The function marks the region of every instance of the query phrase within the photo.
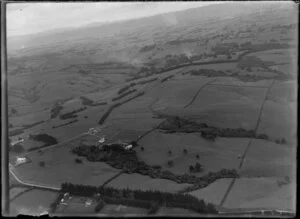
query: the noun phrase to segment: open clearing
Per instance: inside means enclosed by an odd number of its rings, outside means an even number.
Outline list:
[[[199,199],[203,199],[206,203],[207,202],[217,205],[220,204],[221,201],[224,196],[224,195],[232,180],[233,179],[219,179],[217,180],[208,186],[204,188],[190,192],[189,194],[194,196]]]
[[[163,179],[152,179],[151,177],[142,175],[137,173],[130,174],[126,174],[124,173],[119,176],[106,185],[106,186],[120,189],[127,188],[135,190],[157,190],[165,192],[170,192],[172,193],[177,192],[184,189],[189,186],[191,185],[186,183],[180,184],[169,180]]]
[[[119,172],[121,170],[115,169],[104,163],[94,162],[90,162],[83,158],[80,158],[83,162],[81,164],[75,163],[75,158],[79,158],[78,157],[70,152],[71,149],[82,144],[90,144],[97,139],[95,136],[84,136],[83,139],[79,138],[65,144],[47,149],[43,155],[39,155],[36,151],[27,155],[33,162],[17,167],[15,170],[18,176],[23,180],[27,182],[50,186],[60,187],[61,183],[66,182],[71,182],[75,184],[81,184],[99,186]],[[45,167],[41,167],[38,163],[42,161],[45,161]]]
[[[57,195],[57,193],[56,192],[40,190],[39,189],[35,189],[23,194],[12,202],[10,203],[11,213],[13,215],[23,214],[26,215],[38,215],[49,209],[50,205],[55,199]]]
[[[165,134],[157,131],[153,131],[139,141],[139,144],[145,148],[143,152],[139,147],[136,149],[138,157],[142,160],[151,165],[161,165],[163,169],[166,169],[177,174],[189,173],[189,165],[194,165],[197,161],[203,166],[203,172],[196,174],[201,175],[208,173],[209,171],[214,172],[226,168],[230,169],[238,167],[240,161],[238,158],[244,151],[249,141],[247,138],[217,138],[215,142],[210,142],[202,138],[199,134],[193,133],[183,133]],[[173,160],[174,166],[170,168],[167,164],[168,160]],[[183,150],[187,148],[188,154],[184,155]],[[197,153],[200,157],[198,160],[196,157]],[[172,154],[170,156],[168,150],[170,150]]]
[[[270,209],[274,209],[291,210],[295,211],[295,192],[296,184],[293,182],[289,184],[278,187],[276,179],[270,178],[252,178],[250,179],[244,178],[240,179],[237,179],[226,200],[223,207],[230,208],[245,208],[249,209],[253,208]]]

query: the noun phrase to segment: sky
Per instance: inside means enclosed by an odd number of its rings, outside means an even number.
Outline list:
[[[201,2],[197,1],[191,2],[100,2],[72,3],[67,2],[61,3],[11,3],[7,5],[7,36],[16,36],[33,34],[59,28],[77,27],[86,25],[95,22],[103,22],[123,20],[149,16],[153,15],[203,6],[211,4],[215,4],[215,2]]]

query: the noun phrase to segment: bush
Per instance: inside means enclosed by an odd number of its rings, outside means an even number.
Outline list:
[[[56,138],[53,137],[47,134],[36,134],[38,135],[34,135],[32,136],[33,140],[38,141],[40,141],[46,143],[46,145],[51,145],[56,144],[58,143],[56,139]]]
[[[167,163],[169,167],[173,167],[174,163],[171,159],[170,161],[167,162],[169,163]]]
[[[95,207],[94,212],[97,213],[101,211],[104,206],[104,203],[101,199]]]
[[[197,153],[196,158],[199,159],[199,154],[198,155]]]
[[[282,138],[280,142],[282,143],[280,144],[286,144],[287,143],[285,139],[286,138]]]
[[[21,144],[19,143],[13,146],[9,146],[9,151],[16,153],[21,153],[25,151],[25,150]]]
[[[172,151],[170,149],[168,152],[169,155],[172,155]]]
[[[195,171],[194,166],[190,165],[189,168],[190,172],[194,172]]]
[[[141,147],[141,151],[144,151],[144,147]]]
[[[76,158],[75,161],[75,163],[79,163],[78,164],[82,163],[82,160],[78,158]]]
[[[159,210],[160,204],[159,202],[152,202],[149,209],[148,214],[154,214]]]
[[[183,152],[185,154],[189,153],[188,152],[187,149],[184,149]]]
[[[44,161],[40,161],[39,164],[39,166],[44,167],[45,167],[45,162]]]
[[[198,162],[197,162],[195,166],[195,170],[198,172],[200,172],[202,167]]]

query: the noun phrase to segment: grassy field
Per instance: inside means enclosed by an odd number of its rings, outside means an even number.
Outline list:
[[[202,199],[206,202],[208,202],[216,205],[220,204],[221,201],[224,196],[226,191],[230,184],[232,180],[233,179],[220,179],[211,184],[209,186],[202,189],[196,190],[188,193],[190,194],[198,198],[198,199]]]
[[[198,217],[202,215],[198,213],[186,209],[176,208],[171,208],[163,207],[159,209],[155,216],[172,216],[176,217],[180,216],[184,217],[188,215],[189,216],[194,217]]]
[[[55,192],[39,190],[40,189],[36,189],[25,193],[10,203],[11,213],[13,215],[23,214],[26,215],[38,215],[49,209],[50,205],[55,199],[57,195],[57,193]]]
[[[200,122],[204,122],[218,127],[231,128],[235,128],[254,129],[258,116],[260,108],[266,94],[267,88],[238,87],[228,87],[216,85],[208,85],[201,91],[191,106],[186,109],[183,114]]]
[[[266,101],[262,112],[261,121],[257,132],[268,134],[272,139],[279,139],[284,138],[290,143],[295,143],[296,139],[297,127],[296,129],[297,123],[297,115],[296,111],[297,107],[296,94],[296,86],[295,82],[287,81],[288,82],[275,83],[271,88]]]
[[[295,165],[296,161],[296,149],[294,146],[282,145],[267,141],[255,139],[250,145],[241,170],[241,176],[250,177],[276,177],[283,178],[288,175],[291,178],[295,178],[296,169]]]
[[[251,179],[244,178],[246,179],[237,179],[230,193],[225,202],[224,207],[231,208],[245,208],[249,209],[254,208],[276,209],[289,210],[295,210],[295,183],[290,183],[290,184],[279,187],[277,183],[276,179],[270,178],[255,178]]]
[[[83,214],[89,214],[94,213],[94,209],[96,205],[96,203],[94,200],[90,206],[86,206],[85,203],[87,200],[87,198],[83,197],[81,197],[71,196],[66,202],[67,205],[59,204],[56,211],[55,212],[56,214],[67,215],[78,213]]]
[[[133,207],[127,206],[110,204],[106,204],[101,211],[97,216],[133,216],[142,215],[146,215],[147,211],[146,209]]]
[[[17,167],[15,171],[20,178],[26,182],[36,183],[39,184],[60,187],[61,183],[68,181],[71,181],[75,183],[82,184],[99,186],[119,172],[120,170],[115,169],[104,163],[93,163],[81,158],[82,163],[76,163],[74,159],[78,157],[69,151],[80,144],[90,144],[95,143],[97,138],[94,136],[88,136],[81,139],[79,138],[60,146],[47,149],[41,156],[35,151],[27,156],[33,161],[30,163]],[[45,167],[41,167],[38,163],[42,161],[45,162]]]
[[[180,133],[172,134],[166,134],[154,131],[140,140],[139,144],[144,147],[144,152],[139,148],[136,149],[138,157],[142,160],[151,165],[161,165],[163,169],[166,169],[178,174],[189,173],[189,165],[193,165],[198,161],[203,167],[203,172],[197,174],[199,175],[205,174],[211,171],[217,171],[223,168],[228,168],[230,169],[238,167],[240,161],[238,157],[243,153],[248,143],[249,139],[237,138],[217,138],[215,143],[206,141],[198,134],[193,133],[189,134]],[[174,163],[174,167],[168,167],[167,162],[171,159]],[[183,153],[183,149],[187,149],[188,153],[186,155]],[[195,158],[198,153],[199,159]],[[171,150],[171,156],[169,153]]]
[[[191,184],[178,184],[175,182],[169,180],[163,179],[152,179],[151,177],[142,175],[140,174],[135,173],[133,174],[122,174],[118,177],[110,182],[106,186],[120,189],[127,188],[137,190],[157,190],[165,192],[176,192],[181,190],[189,186]]]
[[[17,195],[27,190],[28,190],[28,188],[22,187],[13,187],[15,188],[11,188],[9,192],[9,197],[10,199],[14,199]]]

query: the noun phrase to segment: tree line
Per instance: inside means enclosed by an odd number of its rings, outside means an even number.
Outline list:
[[[120,204],[138,207],[145,208],[149,209],[148,214],[155,213],[160,206],[175,207],[183,208],[195,211],[199,213],[213,214],[217,214],[218,212],[213,204],[209,203],[206,203],[202,200],[200,200],[188,194],[184,194],[172,193],[157,191],[148,190],[144,191],[143,190],[121,189],[115,189],[117,188],[98,186],[100,187],[85,185],[75,185],[71,183],[66,183],[61,184],[61,194],[68,192],[71,195],[87,197],[92,197],[99,201],[100,200],[104,201],[104,203],[113,204]],[[55,210],[59,202],[58,198],[51,206],[52,210]],[[102,206],[96,206],[95,211],[99,211],[99,208],[103,207],[103,203]],[[59,198],[61,199],[64,195],[60,195]]]

